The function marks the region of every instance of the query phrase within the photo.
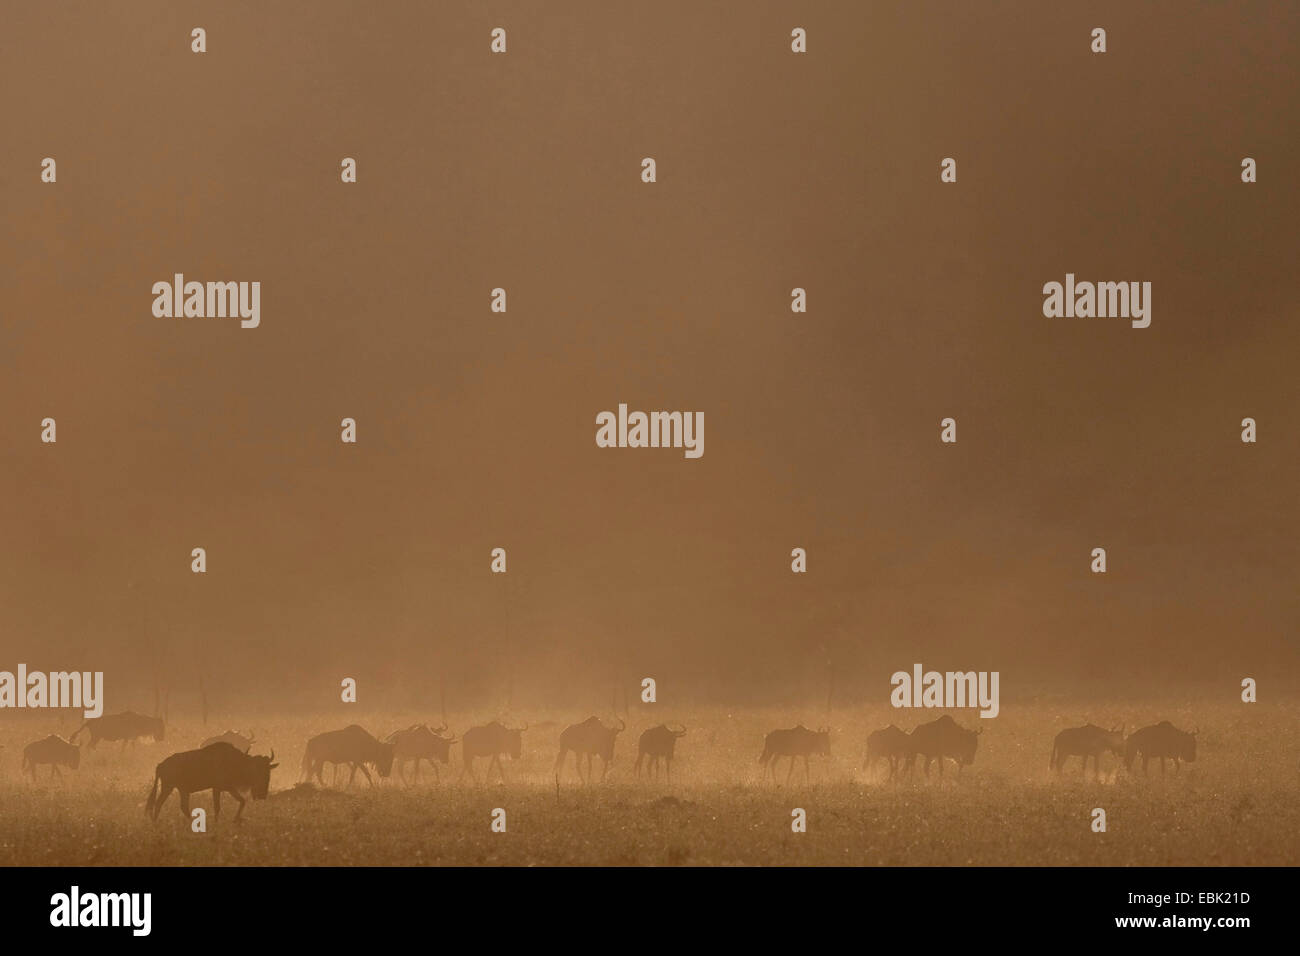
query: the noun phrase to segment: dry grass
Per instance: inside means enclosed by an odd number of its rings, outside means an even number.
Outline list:
[[[173,797],[156,824],[144,819],[143,804],[157,760],[221,729],[177,721],[162,744],[147,743],[123,753],[113,744],[83,754],[82,766],[61,783],[20,779],[18,765],[24,743],[76,725],[40,717],[0,723],[0,865],[685,865],[1294,864],[1300,861],[1300,793],[1294,730],[1300,710],[1295,704],[1144,705],[1038,701],[1010,707],[994,720],[979,721],[972,712],[953,713],[965,726],[986,725],[974,766],[961,776],[891,784],[860,770],[865,733],[893,721],[907,728],[936,713],[861,708],[832,715],[832,759],[814,760],[811,782],[798,770],[790,787],[763,780],[756,759],[767,729],[819,721],[817,715],[777,711],[660,713],[687,723],[672,786],[632,778],[636,736],[660,718],[633,714],[606,784],[580,788],[570,763],[559,795],[551,771],[560,726],[587,715],[547,715],[559,724],[527,731],[523,760],[506,764],[507,785],[457,785],[459,747],[437,786],[429,778],[409,789],[389,779],[380,786],[320,790],[295,786],[303,745],[309,735],[357,720],[379,735],[432,715],[404,714],[278,719],[222,722],[256,727],[259,740],[274,746],[283,765],[274,773],[270,800],[249,803],[242,824],[233,824],[233,803],[206,834],[191,834]],[[1118,773],[1100,782],[1080,780],[1077,762],[1059,780],[1046,768],[1053,735],[1085,716],[1099,723],[1149,724],[1163,718],[1201,730],[1198,762],[1162,780]],[[1109,833],[1090,832],[1090,811],[1099,805],[1108,812]],[[496,806],[507,810],[508,833],[491,833],[489,815]],[[808,833],[791,833],[791,808],[808,811]],[[452,721],[460,731],[490,714]],[[194,799],[210,811],[210,793]]]

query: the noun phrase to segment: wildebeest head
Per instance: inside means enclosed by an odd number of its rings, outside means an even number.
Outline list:
[[[392,743],[377,742],[374,763],[381,777],[389,777],[394,763],[396,746]]]
[[[606,731],[599,743],[599,756],[607,763],[612,762],[616,738],[619,733],[626,729],[626,723],[619,717],[619,726],[616,728],[601,728]]]
[[[270,771],[279,765],[274,760],[274,749],[269,756],[249,756],[245,758],[253,762],[251,777],[252,783],[250,787],[252,797],[259,800],[268,798]]]
[[[960,735],[956,744],[957,757],[964,766],[973,764],[978,742],[978,737],[982,732],[982,728],[973,732],[959,727]]]
[[[526,723],[523,727],[517,728],[505,728],[506,734],[507,752],[513,761],[521,758],[522,748],[522,733],[528,729],[528,725]]]

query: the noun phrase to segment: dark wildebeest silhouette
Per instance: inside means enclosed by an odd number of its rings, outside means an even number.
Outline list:
[[[513,760],[520,759],[522,748],[521,734],[528,729],[528,725],[517,729],[509,728],[496,721],[484,725],[474,727],[464,733],[461,739],[463,759],[463,767],[457,782],[468,772],[474,782],[478,782],[473,770],[473,760],[479,757],[489,757],[490,761],[485,776],[485,781],[490,780],[491,769],[495,766],[504,784],[504,772],[500,759],[501,755],[506,754]]]
[[[908,733],[892,724],[887,727],[873,732],[867,737],[867,751],[862,769],[869,771],[876,760],[888,760],[889,765],[888,779],[894,780],[900,767],[910,765],[913,755],[911,740]]]
[[[602,770],[601,781],[603,782],[612,759],[617,735],[626,728],[625,722],[620,719],[618,728],[606,728],[595,715],[582,723],[569,726],[561,733],[559,753],[554,768],[557,786],[565,759],[571,750],[575,756],[575,764],[580,780],[589,784],[592,773],[592,756],[596,755],[602,757]],[[584,780],[581,765],[584,755],[587,760],[587,774]]]
[[[1181,761],[1194,762],[1196,758],[1196,737],[1199,731],[1187,732],[1179,730],[1166,720],[1158,724],[1139,729],[1127,738],[1125,745],[1125,768],[1130,771],[1135,757],[1141,753],[1144,774],[1148,774],[1148,763],[1151,757],[1159,757],[1162,775],[1166,772],[1165,763],[1166,758],[1173,758],[1177,772],[1181,770]]]
[[[156,742],[164,740],[165,731],[164,720],[160,717],[149,717],[130,711],[94,718],[87,718],[81,726],[68,739],[73,742],[83,730],[89,730],[91,739],[88,747],[93,750],[101,740],[110,741],[121,741],[124,751],[127,744],[145,736],[151,736]]]
[[[372,787],[374,782],[366,765],[372,766],[385,778],[390,775],[394,758],[394,744],[380,742],[360,726],[354,724],[340,730],[323,733],[312,738],[308,741],[302,764],[303,774],[309,781],[313,775],[324,786],[322,771],[325,763],[334,763],[336,768],[346,763],[352,767],[348,785],[353,784],[357,770],[361,770]]]
[[[230,793],[240,804],[234,820],[239,821],[245,804],[241,791],[250,791],[254,800],[266,799],[269,787],[270,771],[279,765],[274,762],[274,751],[268,756],[250,756],[224,741],[207,747],[174,754],[157,765],[154,782],[146,802],[146,814],[156,821],[162,806],[173,790],[178,791],[183,818],[190,818],[190,795],[194,792],[209,789],[213,790],[214,820],[219,818],[222,792]]]
[[[1112,754],[1122,757],[1124,753],[1124,728],[1107,730],[1091,724],[1080,727],[1063,730],[1055,737],[1048,768],[1061,772],[1067,759],[1072,756],[1082,756],[1082,774],[1086,777],[1086,766],[1090,757],[1094,760],[1096,776],[1100,780],[1100,754],[1108,749]]]
[[[808,758],[810,754],[830,755],[830,737],[829,728],[822,728],[817,731],[810,730],[800,724],[793,728],[775,730],[766,735],[764,749],[758,760],[775,778],[776,762],[782,757],[788,757],[790,761],[786,783],[790,781],[796,757],[802,757],[805,768],[805,780],[809,779],[809,767]]]
[[[392,733],[385,739],[394,745],[394,758],[401,780],[406,784],[405,765],[409,759],[415,762],[414,780],[418,782],[421,759],[427,759],[435,771],[435,781],[440,780],[437,762],[448,764],[451,745],[457,741],[454,735],[449,737],[441,736],[447,729],[446,724],[434,730],[422,723]]]
[[[56,775],[61,779],[60,765],[76,771],[80,760],[80,748],[59,735],[52,734],[30,744],[23,750],[22,767],[23,772],[30,772],[33,782],[37,781],[36,772],[38,765],[47,764],[51,767],[51,777]]]
[[[254,736],[252,732],[245,736],[233,730],[229,730],[219,735],[208,738],[200,744],[200,750],[216,743],[223,742],[229,744],[242,752],[247,753],[254,742]]]
[[[673,730],[662,724],[643,732],[639,739],[637,760],[635,766],[635,774],[639,777],[643,759],[649,758],[647,767],[648,775],[652,769],[656,780],[661,759],[665,764],[666,779],[671,780],[671,768],[676,740],[686,734],[686,729]]]
[[[910,734],[912,754],[909,769],[914,768],[916,755],[925,756],[925,776],[929,776],[931,763],[937,759],[939,763],[939,775],[944,776],[944,757],[953,759],[957,762],[959,776],[962,767],[973,763],[979,735],[983,730],[973,731],[962,728],[949,715],[943,715],[935,720],[918,726]]]

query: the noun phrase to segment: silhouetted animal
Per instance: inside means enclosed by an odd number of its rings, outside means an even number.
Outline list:
[[[162,806],[173,790],[179,791],[182,816],[188,820],[190,816],[189,798],[193,792],[209,789],[213,790],[214,820],[219,818],[222,792],[230,793],[240,804],[235,819],[239,822],[245,803],[241,791],[250,791],[254,799],[266,799],[271,770],[278,766],[274,761],[274,751],[268,756],[249,756],[226,742],[219,742],[207,747],[174,754],[157,765],[154,782],[146,802],[146,814],[156,821]]]
[[[36,779],[37,766],[47,763],[51,768],[51,777],[56,775],[61,779],[60,765],[75,770],[79,767],[80,748],[66,739],[58,735],[53,734],[29,744],[23,751],[22,772],[30,772],[33,783]]]
[[[394,758],[394,744],[380,742],[360,726],[353,724],[343,729],[317,735],[308,741],[302,764],[303,775],[309,780],[313,776],[324,786],[322,771],[325,763],[333,763],[337,766],[347,764],[351,766],[350,787],[355,780],[356,773],[359,768],[373,788],[374,782],[366,765],[374,766],[382,778],[390,775]]]
[[[867,737],[867,751],[863,766],[863,770],[869,770],[877,760],[889,760],[889,779],[894,779],[900,766],[909,766],[913,756],[911,740],[908,733],[891,724],[887,727],[873,732]]]
[[[972,731],[961,728],[949,715],[943,715],[935,720],[918,726],[910,734],[911,748],[913,752],[909,767],[914,768],[916,755],[925,756],[924,773],[929,777],[930,765],[936,758],[939,762],[939,774],[943,775],[945,757],[956,760],[960,774],[962,766],[972,764],[977,746],[978,736],[983,730]]]
[[[647,768],[649,774],[652,769],[656,780],[660,761],[664,761],[667,780],[671,781],[671,768],[676,740],[687,733],[684,727],[679,731],[675,731],[662,724],[642,732],[639,739],[637,760],[635,766],[635,774],[639,777],[643,759],[649,757]]]
[[[554,768],[557,784],[567,755],[571,750],[575,755],[575,764],[580,780],[589,784],[592,771],[592,756],[596,755],[602,757],[602,783],[612,760],[616,738],[627,726],[620,718],[618,728],[606,728],[597,717],[593,716],[581,723],[567,727],[560,735],[560,749]],[[587,774],[584,780],[581,766],[583,755],[587,760]]]
[[[528,729],[528,725],[517,729],[507,728],[496,720],[486,725],[474,727],[464,733],[461,740],[463,759],[463,766],[458,781],[468,772],[473,780],[477,783],[473,768],[473,760],[479,757],[491,757],[484,779],[489,780],[494,765],[497,769],[504,784],[504,773],[500,760],[501,755],[506,754],[513,760],[520,759],[522,749],[521,734]]]
[[[1096,776],[1100,779],[1100,754],[1106,750],[1117,756],[1124,756],[1124,737],[1123,728],[1108,731],[1091,724],[1080,727],[1063,730],[1056,736],[1049,762],[1049,768],[1061,772],[1068,757],[1082,756],[1082,772],[1086,777],[1086,766],[1090,757],[1094,760]]]
[[[1158,724],[1139,729],[1127,738],[1125,745],[1125,768],[1130,771],[1135,757],[1141,753],[1144,774],[1148,773],[1148,762],[1151,757],[1159,757],[1162,775],[1166,772],[1165,758],[1174,758],[1176,771],[1181,770],[1181,761],[1194,762],[1196,758],[1196,737],[1199,731],[1187,732],[1179,730],[1166,720]]]
[[[808,758],[810,754],[830,755],[830,737],[829,728],[822,728],[815,732],[799,724],[795,728],[775,730],[766,735],[764,749],[758,760],[774,778],[777,761],[782,757],[789,757],[790,763],[786,783],[790,781],[796,757],[803,757],[805,769],[805,779],[809,778],[809,767]]]
[[[402,730],[395,731],[384,739],[394,745],[394,758],[401,780],[406,784],[405,765],[408,760],[413,760],[415,764],[414,780],[418,782],[421,759],[427,759],[435,771],[435,780],[440,779],[436,760],[448,765],[451,744],[456,742],[455,736],[445,737],[441,734],[447,730],[446,724],[435,730],[422,723]]]
[[[156,742],[164,740],[165,732],[164,720],[160,717],[149,717],[130,711],[88,719],[68,739],[73,742],[83,730],[89,730],[91,738],[89,746],[93,750],[101,740],[112,741],[122,741],[124,751],[127,744],[145,736],[151,736]]]
[[[200,749],[204,748],[218,742],[228,743],[242,752],[247,753],[254,742],[254,737],[251,731],[246,737],[234,730],[228,730],[220,735],[208,738],[200,744]]]

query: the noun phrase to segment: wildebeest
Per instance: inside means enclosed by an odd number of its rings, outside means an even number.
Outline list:
[[[635,773],[639,777],[643,759],[650,758],[647,767],[648,774],[653,767],[653,774],[657,779],[658,767],[661,760],[665,763],[666,778],[671,781],[671,763],[673,759],[676,740],[686,734],[686,729],[673,730],[662,724],[642,732],[639,739],[637,760],[635,766]]]
[[[577,772],[581,781],[589,784],[592,773],[592,756],[596,755],[602,757],[602,783],[612,760],[616,738],[619,733],[626,729],[626,723],[619,718],[619,725],[616,729],[604,726],[594,715],[582,723],[568,726],[560,735],[560,749],[554,768],[557,786],[566,756],[571,750],[574,754]],[[583,755],[587,760],[587,775],[584,781],[581,767]]]
[[[789,757],[790,763],[786,783],[789,783],[796,758],[802,756],[805,767],[805,780],[809,775],[808,755],[816,753],[830,756],[830,737],[829,728],[822,728],[817,731],[810,730],[800,724],[793,728],[775,730],[766,735],[764,749],[758,761],[762,765],[774,776],[777,762],[781,757]]]
[[[356,773],[359,768],[373,788],[374,782],[366,765],[374,766],[382,777],[388,777],[391,772],[395,749],[393,744],[380,742],[360,726],[353,724],[343,729],[319,734],[308,741],[302,764],[303,775],[309,781],[313,775],[324,786],[322,771],[325,763],[333,763],[337,766],[347,764],[351,766],[350,787],[355,780]]]
[[[73,742],[83,730],[89,730],[91,738],[89,746],[93,750],[100,740],[111,741],[122,741],[123,747],[141,737],[150,736],[156,741],[164,740],[165,728],[163,719],[159,717],[149,717],[130,711],[126,711],[121,713],[94,718],[87,718],[81,726],[68,739]]]
[[[190,816],[190,795],[194,792],[209,789],[213,790],[214,820],[219,818],[222,792],[230,793],[240,804],[234,820],[239,821],[246,801],[240,792],[248,790],[254,799],[265,799],[269,790],[270,771],[279,765],[274,762],[274,751],[268,756],[251,756],[224,742],[217,742],[208,747],[173,754],[157,765],[153,785],[146,802],[146,814],[156,821],[162,806],[173,790],[178,790],[182,814],[187,820]]]
[[[929,777],[930,765],[936,758],[939,762],[939,774],[943,776],[945,756],[957,762],[959,775],[962,766],[972,764],[977,746],[978,736],[983,730],[973,731],[962,728],[949,715],[943,715],[935,720],[918,726],[910,734],[910,747],[913,752],[909,767],[914,768],[916,755],[925,756],[924,773]]]
[[[29,744],[23,751],[22,772],[29,772],[35,782],[37,766],[43,764],[51,765],[51,777],[56,775],[61,779],[60,765],[76,770],[79,766],[80,748],[59,735],[52,734],[44,738]]]
[[[219,735],[208,738],[200,744],[200,749],[204,748],[218,742],[228,743],[242,752],[247,753],[255,741],[251,731],[245,736],[233,730],[229,730]]]
[[[401,780],[406,784],[405,765],[408,760],[414,760],[415,764],[414,780],[418,781],[421,759],[428,759],[435,772],[435,780],[439,779],[437,761],[448,765],[451,744],[456,742],[454,735],[449,737],[441,736],[447,729],[446,724],[434,730],[422,723],[392,733],[385,740],[394,745],[394,758]]]
[[[1100,754],[1106,750],[1117,756],[1124,756],[1124,728],[1107,730],[1091,724],[1082,727],[1065,729],[1056,736],[1049,762],[1049,769],[1055,769],[1059,774],[1069,756],[1081,756],[1083,761],[1082,772],[1086,777],[1086,766],[1090,756],[1094,761],[1096,774],[1100,780]]]
[[[871,766],[878,760],[889,760],[889,779],[894,779],[900,766],[910,765],[913,754],[911,740],[908,733],[892,724],[887,727],[873,732],[867,737],[867,751],[862,769],[870,771]]]
[[[528,725],[517,729],[506,727],[496,720],[486,725],[474,727],[464,733],[461,740],[463,757],[463,766],[458,781],[468,772],[473,780],[478,782],[473,770],[473,760],[479,757],[491,757],[484,779],[489,781],[492,767],[496,766],[504,784],[504,773],[500,760],[502,753],[510,756],[512,760],[520,759],[522,747],[521,740],[522,733],[528,729]]]
[[[1158,724],[1141,728],[1128,737],[1125,743],[1125,768],[1130,771],[1136,755],[1141,754],[1144,774],[1148,773],[1149,758],[1158,757],[1160,761],[1162,776],[1165,772],[1165,758],[1174,758],[1176,771],[1181,770],[1181,761],[1194,762],[1196,758],[1196,737],[1199,731],[1187,732],[1177,729],[1168,721],[1163,721]]]

